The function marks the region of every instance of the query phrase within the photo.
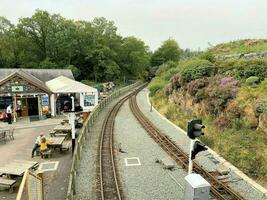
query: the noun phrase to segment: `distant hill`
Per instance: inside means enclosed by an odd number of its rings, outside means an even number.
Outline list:
[[[254,53],[267,52],[267,39],[244,39],[246,40],[231,41],[231,42],[219,44],[215,46],[210,48],[209,50],[216,55],[220,55],[239,54]]]

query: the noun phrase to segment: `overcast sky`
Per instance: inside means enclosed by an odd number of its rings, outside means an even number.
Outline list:
[[[198,49],[199,48],[203,49],[208,47],[208,43],[215,44],[227,41],[246,38],[267,38],[267,0],[0,0],[0,16],[5,16],[14,23],[17,23],[20,17],[27,17],[32,15],[36,9],[40,9],[59,14],[67,18],[78,20],[92,20],[93,18],[102,16],[115,22],[119,33],[123,36],[134,36],[142,39],[153,51],[160,46],[164,40],[171,38],[176,40],[182,48]]]

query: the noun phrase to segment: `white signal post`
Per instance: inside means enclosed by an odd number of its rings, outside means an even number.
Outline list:
[[[190,143],[189,158],[189,164],[188,171],[188,175],[192,173],[193,165],[193,160],[191,159],[192,155],[193,148],[194,146],[195,140],[191,139],[190,138]]]
[[[74,98],[75,97],[71,96],[71,100],[72,106],[71,112],[69,112],[67,116],[68,116],[69,122],[71,125],[71,130],[72,146],[72,153],[74,152],[75,146],[75,111],[74,113],[75,109]]]

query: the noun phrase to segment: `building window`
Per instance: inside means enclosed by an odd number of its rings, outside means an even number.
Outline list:
[[[4,110],[8,107],[7,106],[11,104],[12,106],[12,97],[0,97],[0,110]]]
[[[84,107],[93,106],[95,105],[95,95],[84,95]]]

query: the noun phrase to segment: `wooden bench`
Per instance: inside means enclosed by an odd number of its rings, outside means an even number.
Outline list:
[[[56,130],[55,132],[54,130],[50,132],[50,136],[53,137],[55,137]]]
[[[42,152],[41,150],[40,152],[41,158],[51,158],[52,156],[52,151],[50,150],[49,150]]]
[[[58,133],[55,133],[55,137],[67,137],[68,135],[68,134],[60,132],[61,133],[56,132]]]
[[[16,180],[10,179],[8,179],[0,177],[0,188],[8,189],[11,194],[13,191],[14,186],[16,182]]]

